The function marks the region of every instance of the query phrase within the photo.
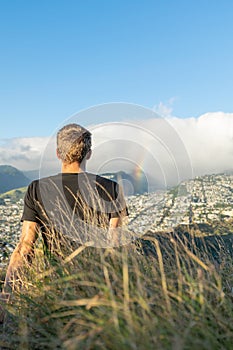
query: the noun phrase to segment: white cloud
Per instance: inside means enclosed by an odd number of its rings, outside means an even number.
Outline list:
[[[21,170],[33,170],[38,169],[40,160],[44,147],[48,143],[48,138],[36,137],[30,138],[22,138],[4,139],[0,140],[0,164],[6,164],[14,166]]]
[[[217,113],[207,113],[197,118],[182,119],[174,118],[169,119],[169,121],[177,131],[183,141],[192,161],[194,172],[197,175],[216,173],[233,169],[233,113],[215,112]]]
[[[177,98],[175,97],[171,97],[166,103],[162,102],[158,103],[160,104],[154,106],[153,109],[154,112],[163,117],[171,117],[172,115],[173,109],[173,105]]]
[[[174,117],[158,118],[118,123],[103,124],[92,127],[93,139],[93,156],[89,163],[88,170],[95,172],[104,172],[122,169],[126,171],[145,172],[153,188],[156,183],[172,185],[187,177],[193,172],[193,175],[198,175],[221,172],[233,169],[233,113],[216,112],[204,114],[198,118],[192,118],[182,119]],[[55,138],[40,138],[23,138],[0,140],[0,164],[10,164],[22,170],[29,170],[41,168],[41,175],[45,175],[59,171],[60,167],[55,154]],[[172,113],[168,110],[168,114]]]

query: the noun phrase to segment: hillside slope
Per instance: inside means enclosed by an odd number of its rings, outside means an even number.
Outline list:
[[[9,165],[0,165],[0,193],[3,193],[8,191],[26,186],[30,183],[30,180],[20,171],[16,168]]]
[[[22,187],[20,188],[19,188],[5,192],[0,194],[0,201],[4,199],[5,199],[9,198],[11,201],[11,203],[15,203],[16,202],[20,199],[23,199],[25,195],[27,188],[28,187]]]

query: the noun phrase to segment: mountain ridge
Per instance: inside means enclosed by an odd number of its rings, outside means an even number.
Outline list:
[[[0,194],[4,193],[11,190],[27,186],[30,182],[30,179],[24,175],[24,173],[18,169],[10,165],[0,165]]]

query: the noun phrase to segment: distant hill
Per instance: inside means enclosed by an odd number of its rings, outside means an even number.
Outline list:
[[[33,170],[23,171],[23,173],[26,177],[32,181],[38,179],[39,177],[39,169],[35,170]]]
[[[105,177],[117,182],[123,186],[124,191],[125,195],[144,194],[142,193],[148,192],[148,185],[147,180],[145,174],[141,172],[139,177],[137,177],[133,174],[129,174],[123,171],[118,171],[120,172],[106,173],[102,173],[101,176]]]
[[[11,202],[16,202],[20,199],[23,199],[27,188],[27,187],[28,186],[24,187],[8,191],[4,193],[0,194],[0,202],[4,199],[10,198],[11,200]]]
[[[0,193],[3,193],[8,191],[26,186],[30,183],[30,179],[24,175],[24,173],[20,171],[16,168],[12,166],[8,165],[0,165]]]
[[[228,169],[223,172],[223,173],[229,175],[233,175],[233,169]]]

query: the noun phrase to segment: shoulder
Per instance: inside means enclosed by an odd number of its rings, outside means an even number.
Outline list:
[[[40,190],[43,189],[47,188],[51,186],[51,184],[54,184],[55,186],[59,183],[60,183],[62,179],[61,174],[59,174],[55,175],[46,177],[40,178],[39,179],[32,182],[32,186],[34,186],[40,189]]]
[[[27,192],[30,192],[34,190],[38,187],[39,180],[34,180],[28,185],[27,190]]]
[[[117,182],[113,180],[97,174],[89,174],[87,175],[91,177],[96,184],[102,186],[106,188],[114,188],[114,189],[118,187],[118,183]]]
[[[50,176],[41,178],[34,180],[29,184],[27,189],[27,193],[33,193],[37,192],[44,187],[48,186],[52,182],[57,182],[59,179],[59,173],[58,175]]]
[[[35,181],[38,181],[40,183],[47,183],[53,181],[55,182],[56,181],[61,179],[62,178],[62,174],[60,172],[59,174],[53,175],[46,177],[39,178],[39,179]]]

